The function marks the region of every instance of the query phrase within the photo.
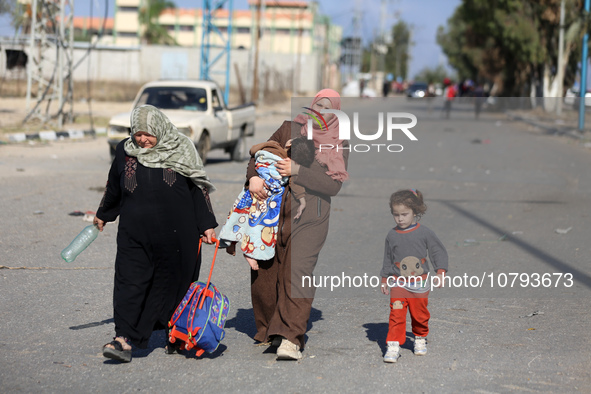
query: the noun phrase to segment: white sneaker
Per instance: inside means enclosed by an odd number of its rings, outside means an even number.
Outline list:
[[[427,353],[427,346],[426,348],[427,342],[427,337],[415,337],[414,346],[414,354],[418,356],[426,355]]]
[[[283,338],[280,345],[277,349],[277,360],[297,360],[302,359],[302,354],[300,351],[300,346],[293,343],[287,339]]]
[[[398,359],[400,356],[400,351],[399,342],[397,341],[388,341],[387,344],[387,351],[385,355],[384,356],[384,362],[392,363],[396,363]]]

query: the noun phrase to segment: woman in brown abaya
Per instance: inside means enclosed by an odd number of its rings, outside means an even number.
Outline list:
[[[302,287],[302,276],[311,276],[328,233],[331,198],[339,192],[342,184],[348,177],[346,169],[348,156],[347,141],[339,140],[337,115],[327,113],[322,115],[325,122],[320,125],[308,122],[308,116],[300,115],[292,121],[285,121],[268,141],[276,141],[284,147],[288,140],[307,134],[309,125],[313,124],[313,138],[316,149],[316,160],[307,168],[299,165],[296,157],[283,160],[276,165],[282,176],[292,176],[292,182],[305,188],[306,200],[306,209],[297,221],[292,220],[297,210],[297,203],[289,189],[284,193],[280,214],[275,255],[272,260],[259,261],[259,270],[251,270],[251,295],[257,331],[254,339],[263,343],[269,340],[277,347],[277,359],[296,360],[302,358],[301,350],[304,346],[304,340],[315,291],[314,287]],[[312,103],[311,109],[319,116],[324,109],[340,109],[340,96],[335,90],[324,89],[317,94]],[[254,169],[254,160],[251,159],[247,172],[247,184],[252,194],[263,200],[267,197],[264,184]]]

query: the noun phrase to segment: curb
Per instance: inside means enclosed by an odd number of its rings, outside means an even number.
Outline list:
[[[47,130],[36,133],[29,134],[25,133],[16,133],[8,134],[8,141],[15,143],[27,141],[31,140],[54,141],[66,139],[81,139],[88,136],[94,136],[106,134],[106,128],[99,128],[101,129],[87,130],[75,130],[59,131]]]
[[[505,115],[512,120],[526,123],[544,130],[551,134],[556,135],[561,135],[565,136],[570,137],[579,141],[583,141],[588,139],[585,135],[581,133],[576,129],[569,127],[559,127],[547,125],[541,123],[529,118],[519,115],[514,114],[509,111],[505,111]]]
[[[276,115],[287,116],[291,116],[291,114],[289,111],[281,110],[269,110],[265,111],[257,112],[255,116],[257,117],[255,118],[260,118],[262,117]]]

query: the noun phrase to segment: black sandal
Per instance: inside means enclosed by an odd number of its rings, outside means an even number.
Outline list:
[[[113,359],[122,362],[130,362],[132,358],[132,350],[123,350],[123,345],[115,339],[107,344],[103,345],[103,356],[107,358]],[[113,348],[107,346],[109,345],[113,346]]]

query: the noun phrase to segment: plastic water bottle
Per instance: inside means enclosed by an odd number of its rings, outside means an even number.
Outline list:
[[[99,233],[99,228],[95,225],[89,225],[83,229],[69,245],[61,252],[61,256],[65,261],[69,263],[74,261],[78,255],[88,247],[97,237]]]

